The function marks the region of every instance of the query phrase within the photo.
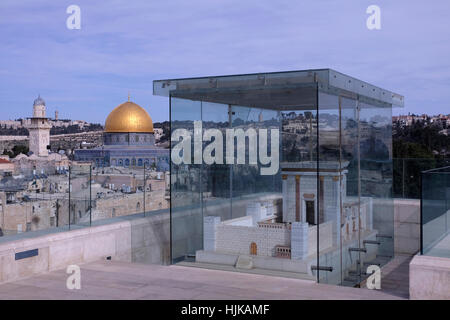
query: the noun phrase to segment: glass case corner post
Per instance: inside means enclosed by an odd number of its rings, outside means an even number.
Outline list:
[[[69,231],[71,227],[71,198],[72,186],[71,182],[72,166],[69,166],[69,184],[68,207],[68,219]]]
[[[143,214],[145,217],[146,209],[146,164],[144,160],[143,171]]]
[[[170,135],[168,139],[169,139],[169,260],[171,265],[173,262],[173,257],[172,248],[173,244],[172,237],[172,183],[173,179],[172,160],[172,139],[171,141],[172,133],[172,96],[170,92],[169,95],[169,135]]]
[[[92,163],[89,167],[89,226],[93,225],[92,224]]]

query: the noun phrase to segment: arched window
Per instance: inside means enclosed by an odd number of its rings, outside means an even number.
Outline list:
[[[138,166],[141,167],[143,166],[143,161],[144,160],[140,159],[138,161]]]
[[[140,210],[141,204],[140,206],[140,202],[137,202],[136,209],[139,210]]]

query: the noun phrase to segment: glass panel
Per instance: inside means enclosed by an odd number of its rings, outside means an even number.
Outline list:
[[[206,102],[202,102],[202,120],[203,136],[208,137],[202,144],[203,155],[210,154],[212,159],[216,161],[212,162],[208,159],[203,158],[202,165],[202,199],[203,217],[212,216],[219,217],[221,221],[227,220],[232,218],[231,203],[231,186],[230,182],[231,178],[231,166],[225,163],[226,141],[223,139],[226,135],[226,130],[230,128],[229,121],[229,106],[227,105]],[[209,148],[217,146],[214,150]]]
[[[317,254],[318,248],[317,199],[317,182],[318,178],[317,169],[317,145],[318,139],[317,110],[300,108],[290,110],[281,111],[282,129],[281,145],[282,171],[282,221],[291,227],[290,251],[292,260],[299,264],[303,263],[308,266],[305,271],[312,279],[317,280],[318,275],[314,267],[318,266]]]
[[[317,209],[316,218],[319,246],[318,250],[319,254],[319,266],[331,269],[319,269],[319,282],[334,284],[340,284],[343,280],[342,267],[343,258],[341,232],[342,207],[344,205],[341,192],[342,188],[341,178],[344,179],[346,171],[344,171],[348,165],[341,160],[341,138],[340,105],[339,97],[320,92],[319,97],[318,132],[319,139],[318,158],[318,177],[316,185],[316,205]]]
[[[201,119],[203,159],[197,164],[184,165],[184,171],[190,172],[198,166],[199,177],[188,187],[180,183],[181,165],[172,165],[172,253],[174,262],[196,257],[194,265],[207,264],[211,267],[230,270],[245,271],[249,263],[256,273],[266,269],[275,274],[288,274],[303,278],[314,279],[310,266],[317,263],[317,229],[314,215],[316,211],[314,198],[312,206],[308,201],[310,185],[316,181],[317,128],[316,112],[297,105],[299,110],[290,125],[300,124],[295,133],[300,135],[290,150],[294,164],[285,168],[280,162],[284,155],[280,156],[281,141],[285,138],[280,134],[282,111],[243,106],[235,106],[206,102],[195,102],[172,97],[172,129],[191,127],[190,133],[195,131],[194,120]],[[299,199],[292,215],[283,201],[281,171],[285,171],[294,181],[303,167],[302,160],[309,169],[303,183],[305,199]],[[181,122],[179,110],[187,106],[192,110],[200,109],[201,117],[193,118],[192,113]],[[295,198],[296,188],[284,186],[283,193]],[[310,225],[306,221],[306,210],[310,211]],[[188,208],[185,202],[180,202],[182,196],[191,204]],[[195,150],[196,141],[191,141],[192,150]],[[296,156],[296,148],[300,151],[301,157]],[[198,241],[199,236],[204,239],[202,245]],[[199,226],[199,217],[204,220]],[[177,146],[173,142],[172,151]],[[190,155],[194,161],[196,155]],[[300,216],[300,209],[304,216]]]
[[[423,171],[450,166],[450,159],[434,158],[393,158],[394,188],[394,198],[416,199],[420,199],[420,194],[421,190],[420,185],[420,173]],[[397,150],[397,157],[401,156],[401,150]],[[395,147],[395,140],[394,145]]]
[[[367,202],[368,217],[372,216],[371,220],[361,220],[361,234],[366,234],[359,244],[367,250],[361,260],[362,264],[362,272],[364,273],[369,265],[376,265],[381,266],[387,263],[394,255],[394,204],[392,194],[393,189],[392,144],[392,108],[381,108],[365,103],[360,103],[359,125],[360,139],[360,176],[361,214],[363,214],[363,202]],[[374,236],[372,230],[376,232]]]
[[[201,184],[201,164],[194,164],[194,154],[192,151],[195,139],[191,138],[187,143],[188,148],[185,152],[191,152],[190,156],[181,149],[178,153],[180,157],[185,157],[192,164],[187,164],[183,163],[177,164],[172,155],[171,176],[171,242],[172,260],[174,263],[194,256],[196,251],[202,247],[202,229]],[[172,139],[177,136],[177,130],[183,130],[192,137],[194,133],[194,121],[201,121],[201,102],[182,99],[172,97],[170,103]],[[182,139],[183,131],[178,131],[180,134],[180,139],[171,141],[171,152]]]
[[[391,114],[391,108],[379,108],[351,99],[320,92],[319,97],[319,176],[317,181],[319,234],[319,282],[352,286],[358,286],[366,276],[367,267],[371,264],[381,266],[393,257],[393,224]]]
[[[354,251],[350,248],[361,248],[361,234],[358,222],[361,216],[368,226],[371,219],[370,212],[370,202],[361,199],[360,194],[359,174],[360,170],[360,149],[358,148],[360,136],[359,133],[360,128],[359,124],[358,101],[342,97],[340,98],[341,112],[341,139],[342,145],[340,154],[343,173],[340,185],[342,197],[341,226],[341,231],[342,283],[343,285],[354,286],[360,283],[362,279],[361,262],[362,251]],[[371,229],[367,226],[366,229]]]
[[[433,170],[422,173],[422,214],[422,254],[433,256],[450,258],[450,171],[450,167]]]
[[[61,221],[64,216],[58,218],[59,223],[67,224],[71,227],[82,226],[90,226],[92,221],[92,165],[89,163],[80,163],[71,166],[69,174],[69,201],[68,205],[69,209],[69,214],[66,221]]]
[[[279,112],[275,111],[237,106],[232,106],[232,127],[237,134],[241,129],[244,135],[254,133],[255,140],[245,136],[243,156],[245,154],[246,164],[238,164],[239,150],[241,142],[236,138],[234,144],[236,152],[234,157],[236,163],[232,166],[233,170],[232,175],[233,204],[232,209],[233,218],[237,218],[246,215],[247,206],[253,202],[271,201],[276,203],[281,200],[281,178],[279,170],[272,174],[265,175],[261,173],[262,168],[267,166],[258,161],[254,164],[249,164],[252,143],[255,151],[258,149],[258,142],[257,137],[262,138],[259,134],[259,129],[267,130],[267,149],[271,151],[271,129],[280,130]],[[276,158],[278,164],[279,160],[280,149],[278,148]]]

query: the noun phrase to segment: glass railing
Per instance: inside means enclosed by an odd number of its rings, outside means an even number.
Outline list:
[[[144,165],[140,167],[94,167],[89,164],[73,164],[69,173],[69,180],[70,190],[68,200],[68,223],[70,227],[74,226],[91,226],[94,221],[143,213],[169,208],[168,186],[169,174],[162,172],[157,172],[153,166]]]
[[[169,208],[170,204],[169,183],[170,172],[157,172],[155,166],[145,164],[133,167],[96,167],[90,162],[73,162],[70,166],[63,170],[44,172],[3,177],[0,182],[0,239],[6,241],[11,236],[36,231],[40,234],[60,229],[69,230],[96,225],[103,220],[140,214],[146,215]]]
[[[450,166],[431,170],[422,172],[421,177],[421,238],[421,254],[426,255],[450,258],[450,170]]]
[[[420,175],[422,171],[430,170],[443,167],[450,166],[450,158],[393,158],[393,194],[395,198],[414,199],[420,199],[420,194],[421,190],[420,185]]]

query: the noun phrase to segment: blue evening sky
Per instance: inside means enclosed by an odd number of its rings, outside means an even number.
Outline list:
[[[51,117],[57,108],[61,118],[81,119],[101,123],[113,108],[126,100],[129,90],[133,100],[148,110],[154,121],[168,120],[168,98],[152,96],[152,81],[156,79],[324,68],[331,68],[406,96],[405,109],[395,109],[393,113],[450,113],[450,1],[446,0],[276,0],[164,0],[110,0],[106,1],[84,0],[0,0],[0,119],[12,119],[30,116],[33,101],[39,93],[46,100],[48,111]],[[373,4],[381,7],[381,30],[369,31],[366,26],[366,8]],[[81,8],[81,30],[66,29],[67,7],[74,4]]]

